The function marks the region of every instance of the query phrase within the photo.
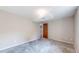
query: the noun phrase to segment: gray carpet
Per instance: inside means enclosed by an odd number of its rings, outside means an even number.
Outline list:
[[[50,43],[50,41],[42,39],[38,39],[40,40],[36,40],[28,43],[25,43],[21,45],[15,47],[9,48],[5,50],[0,51],[2,53],[59,53],[60,52],[61,54],[62,50],[63,49],[60,49],[57,45],[53,44]]]

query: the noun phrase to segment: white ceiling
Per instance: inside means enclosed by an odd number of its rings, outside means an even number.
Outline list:
[[[45,19],[45,20],[52,19],[52,20],[61,18],[68,17],[74,15],[75,11],[77,7],[75,6],[46,6],[48,7],[44,6],[7,6],[3,7],[0,7],[0,9],[5,11],[19,15],[24,17],[29,18],[29,19],[38,21],[41,20],[41,21]],[[46,11],[50,13],[47,15],[42,19],[39,19],[37,16],[39,15],[36,15],[36,10],[41,9],[41,8],[44,9],[48,10]]]

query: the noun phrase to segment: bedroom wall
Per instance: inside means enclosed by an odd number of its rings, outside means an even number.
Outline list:
[[[48,35],[49,39],[51,39],[55,40],[69,43],[73,44],[73,32],[74,34],[73,27],[73,18],[71,17],[67,17],[69,18],[65,18],[57,20],[50,21],[48,25],[49,27],[48,31],[49,29],[49,37]]]
[[[74,17],[75,21],[74,20],[75,24],[75,39],[74,37],[75,41],[74,39],[75,43],[75,48],[76,52],[78,52],[79,54],[79,9],[78,7],[76,14],[75,15],[75,19]]]
[[[30,40],[33,40],[35,37],[37,32],[35,31],[37,31],[37,27],[35,23],[34,23],[30,20],[16,15],[14,14],[9,13],[5,11],[1,11],[0,9],[0,50],[3,49],[7,48],[8,47],[14,46],[15,45],[20,44],[24,42],[26,42]]]

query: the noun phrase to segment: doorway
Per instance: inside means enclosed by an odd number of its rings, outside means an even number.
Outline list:
[[[48,38],[48,23],[44,23],[43,26],[43,38],[49,39]]]

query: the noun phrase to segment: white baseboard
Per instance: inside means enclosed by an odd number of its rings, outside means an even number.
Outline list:
[[[50,39],[53,40],[65,43],[73,45],[73,43],[60,40]]]

